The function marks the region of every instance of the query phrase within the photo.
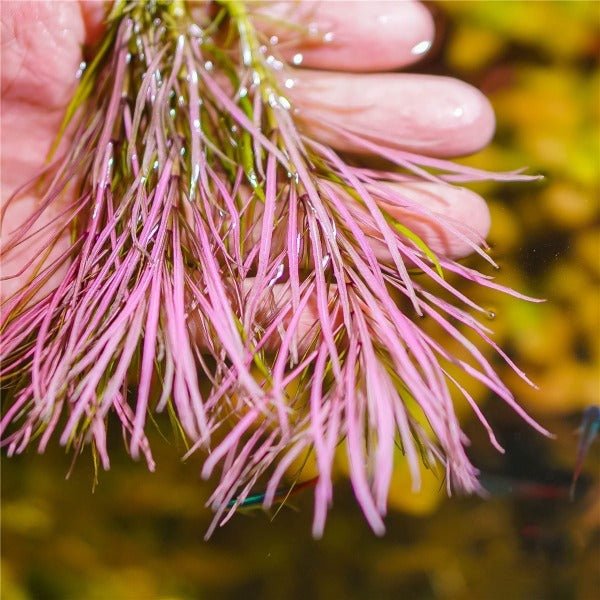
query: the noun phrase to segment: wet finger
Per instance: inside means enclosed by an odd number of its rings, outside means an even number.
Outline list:
[[[75,75],[81,59],[81,47],[84,37],[83,25],[77,4],[66,2],[24,2],[0,2],[2,34],[1,73],[1,90],[3,103],[11,101],[20,101],[44,107],[45,110],[63,107],[67,104],[76,82]]]
[[[385,71],[412,64],[424,55],[431,46],[434,34],[433,20],[428,10],[420,2],[407,1],[331,2],[270,2],[250,5],[256,26],[275,44],[281,56],[293,64],[314,68],[351,71]]]
[[[377,189],[369,189],[373,197],[381,209],[418,235],[435,254],[453,259],[462,258],[474,252],[474,246],[480,246],[489,233],[491,220],[487,204],[481,196],[467,188],[448,184],[429,182],[379,182]],[[342,187],[326,182],[322,183],[335,188],[336,192],[345,202],[351,214],[361,216],[356,222],[372,240],[372,245],[378,258],[386,263],[391,263],[391,257],[384,242],[378,242],[377,228],[365,208],[353,198]],[[286,226],[283,220],[273,231],[272,252],[276,255],[286,250]],[[256,224],[248,234],[253,244],[259,244],[262,227],[262,212],[259,206],[255,212]]]
[[[417,234],[435,254],[455,259],[461,258],[473,252],[473,245],[479,245],[489,231],[490,217],[486,203],[479,195],[465,188],[455,186],[424,182],[404,183],[390,183],[386,184],[393,194],[385,198],[375,195],[375,199],[381,208]],[[271,287],[257,313],[257,320],[263,329],[267,328],[273,317],[289,306],[291,297],[289,285],[284,282]],[[302,354],[307,350],[314,338],[319,320],[319,314],[316,293],[304,305],[297,327],[298,349]],[[380,240],[375,226],[369,227],[367,218],[361,224],[379,261],[391,263],[392,259],[384,242]],[[206,350],[210,347],[208,340],[212,339],[212,334],[202,326],[201,322],[192,316],[192,328],[200,347]],[[269,352],[276,352],[281,342],[279,329],[274,329],[263,348]],[[249,277],[244,280],[240,292],[245,298],[255,284],[255,278]],[[337,188],[339,193],[353,210],[364,210],[341,188]],[[291,312],[283,318],[283,329],[287,330],[292,317]],[[330,288],[331,301],[335,301],[335,285]],[[425,210],[421,212],[409,207],[414,204]],[[397,204],[390,201],[391,196],[398,199]],[[338,315],[336,323],[340,324]]]
[[[270,332],[266,340],[261,343],[261,348],[272,353],[278,350],[282,342],[281,327],[269,328],[270,323],[283,311],[291,308],[291,296],[290,285],[283,283],[272,286],[264,295],[262,304],[258,307],[256,322],[260,324],[259,330],[269,330]],[[317,333],[317,327],[319,320],[319,315],[317,295],[312,293],[301,311],[295,329],[299,353],[304,353],[309,347]],[[215,339],[214,333],[208,328],[206,319],[199,313],[191,311],[189,325],[192,334],[201,349],[205,351],[210,349]],[[247,298],[256,282],[255,277],[249,277],[243,280],[240,291],[242,297]],[[293,317],[293,311],[289,309],[281,322],[284,331],[288,330]],[[332,301],[335,296],[335,286],[331,286],[329,296]],[[339,315],[337,319],[332,322],[339,324]],[[258,343],[262,338],[254,341]]]
[[[437,256],[458,259],[473,253],[477,247],[481,247],[489,231],[490,223],[489,211],[485,202],[479,195],[465,188],[440,183],[420,182],[401,183],[389,182],[380,182],[375,186],[369,186],[369,191],[381,210],[417,235]],[[387,245],[384,241],[381,229],[376,223],[370,211],[363,205],[358,203],[342,187],[327,183],[328,188],[335,188],[335,193],[345,204],[356,225],[362,229],[379,262],[392,265],[392,258]],[[346,229],[342,221],[342,229]]]
[[[425,213],[419,214],[413,210],[394,205],[383,199],[378,199],[378,204],[387,212],[418,235],[436,254],[454,259],[463,258],[473,252],[473,244],[478,245],[486,238],[490,227],[490,215],[486,202],[476,193],[466,188],[426,182],[402,183],[404,184],[391,183],[387,184],[398,193],[424,209]]]
[[[459,80],[447,77],[411,74],[373,74],[351,75],[340,73],[300,70],[296,70],[283,81],[287,93],[298,110],[298,116],[311,136],[340,150],[365,153],[363,148],[336,132],[334,128],[346,128],[361,136],[399,148],[432,156],[449,157],[470,154],[480,149],[490,141],[495,129],[495,119],[492,107],[486,97],[475,88]]]

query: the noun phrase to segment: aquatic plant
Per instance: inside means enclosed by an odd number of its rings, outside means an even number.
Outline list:
[[[311,110],[297,114],[285,92],[285,67],[268,41],[260,39],[242,2],[223,2],[203,28],[198,25],[181,2],[116,2],[103,39],[67,111],[62,131],[74,130],[73,143],[28,186],[44,186],[43,200],[35,213],[13,232],[1,249],[4,257],[18,251],[39,230],[38,219],[77,182],[77,196],[48,224],[55,228],[54,246],[67,230],[73,244],[49,265],[45,255],[27,265],[32,277],[2,305],[2,380],[6,398],[0,433],[9,454],[22,452],[35,440],[41,452],[57,430],[61,443],[79,452],[88,441],[105,469],[109,467],[106,431],[112,414],[121,423],[132,457],[144,456],[150,469],[155,466],[145,432],[150,413],[167,410],[193,451],[208,451],[201,474],[207,478],[219,467],[222,476],[209,502],[215,513],[215,525],[231,516],[259,481],[267,479],[264,503],[269,507],[287,470],[312,451],[320,474],[315,489],[314,535],[321,536],[333,494],[332,471],[336,448],[345,439],[351,481],[357,500],[374,532],[382,533],[396,443],[409,462],[415,490],[419,488],[420,460],[444,466],[448,491],[478,491],[477,471],[465,453],[466,438],[455,414],[450,388],[463,395],[488,432],[492,445],[502,450],[480,408],[447,368],[454,364],[494,392],[539,431],[546,432],[525,413],[487,359],[461,328],[469,329],[490,346],[526,381],[526,377],[490,337],[490,330],[469,313],[488,314],[451,283],[462,279],[521,297],[465,265],[435,253],[403,220],[425,219],[467,244],[492,265],[484,244],[466,224],[439,215],[403,193],[401,184],[429,181],[447,185],[484,179],[527,180],[520,172],[493,174],[400,150],[398,141],[321,119],[319,123],[357,148],[379,156],[388,166],[378,171],[311,138],[302,127]],[[453,355],[444,345],[444,336],[460,343],[469,359]],[[62,268],[65,272],[58,287],[48,292],[44,284]],[[434,336],[422,326],[422,317],[437,325],[443,336]]]

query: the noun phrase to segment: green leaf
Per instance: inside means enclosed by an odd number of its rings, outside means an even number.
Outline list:
[[[104,38],[102,43],[97,51],[93,60],[83,74],[79,84],[72,99],[67,107],[57,135],[50,149],[47,160],[51,160],[58,147],[67,128],[78,110],[88,98],[95,87],[97,73],[100,66],[113,44],[116,37],[117,27],[111,27]]]
[[[423,239],[410,229],[398,222],[392,219],[389,219],[392,226],[401,234],[414,243],[417,248],[421,250],[430,261],[431,261],[440,277],[444,279],[444,274],[440,263],[436,255],[423,240]]]

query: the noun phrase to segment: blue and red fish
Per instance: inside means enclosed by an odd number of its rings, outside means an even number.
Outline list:
[[[483,473],[480,477],[481,484],[487,494],[495,498],[502,498],[506,497],[526,500],[530,501],[543,500],[558,500],[568,498],[568,484],[554,483],[516,478],[508,476]]]
[[[582,421],[580,428],[580,440],[577,453],[577,457],[573,475],[570,493],[571,499],[574,499],[576,485],[582,470],[584,462],[592,444],[600,431],[600,405],[592,405],[585,409],[583,414]]]
[[[561,485],[549,484],[541,482],[514,479],[507,477],[488,474],[483,474],[480,479],[485,490],[495,496],[514,496],[532,499],[558,499],[566,496],[566,489]],[[586,457],[593,442],[600,432],[600,405],[592,405],[585,409],[580,428],[580,441],[578,446],[577,457],[570,489],[570,496],[573,500],[577,482],[581,474]],[[308,487],[312,487],[317,483],[318,477],[310,479],[285,488],[278,489],[274,498],[274,504],[283,504],[292,495]],[[240,509],[247,509],[260,506],[264,502],[265,492],[250,495],[240,501],[237,497],[228,502],[228,509],[236,505]]]
[[[284,504],[288,498],[306,488],[316,485],[319,477],[315,477],[304,481],[296,483],[291,486],[283,487],[277,490],[273,500],[273,504]],[[248,509],[254,507],[260,507],[263,503],[266,495],[264,491],[260,493],[252,494],[241,500],[237,497],[230,500],[227,505],[227,508],[231,508],[237,505],[238,509]]]

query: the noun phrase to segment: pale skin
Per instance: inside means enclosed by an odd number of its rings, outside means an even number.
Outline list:
[[[298,3],[274,2],[251,7],[259,13],[290,19],[294,14],[316,24],[320,31],[331,32],[333,41],[327,44],[296,45],[285,42],[286,34],[271,19],[257,15],[254,22],[268,35],[278,35],[285,58],[292,62],[299,53],[303,60],[294,68],[289,97],[302,113],[303,107],[337,120],[352,119],[354,126],[393,136],[408,150],[432,156],[451,157],[473,153],[487,144],[494,133],[494,115],[488,100],[474,88],[455,79],[388,72],[413,63],[425,53],[434,37],[433,21],[427,10],[416,1],[323,2]],[[1,104],[1,199],[3,206],[12,193],[36,174],[44,164],[76,83],[75,74],[82,59],[82,45],[94,42],[102,33],[103,6],[101,2],[54,1],[14,2],[1,2],[2,47]],[[489,227],[489,212],[483,199],[468,190],[429,183],[405,186],[403,192],[432,209],[469,225],[478,236],[486,237]],[[434,224],[408,222],[435,251],[456,258],[468,254],[471,249],[465,242],[442,235]],[[50,230],[2,261],[2,277],[16,273],[43,250],[51,234]],[[39,199],[34,190],[24,194],[8,208],[2,226],[2,240],[31,214]],[[350,149],[346,142],[314,125],[310,129],[311,136],[341,150]],[[2,298],[9,296],[28,279],[27,269],[20,275],[2,282]],[[67,236],[55,249],[56,256],[67,246]],[[46,223],[55,213],[47,211],[38,224]],[[60,271],[48,285],[49,290],[60,281]]]

